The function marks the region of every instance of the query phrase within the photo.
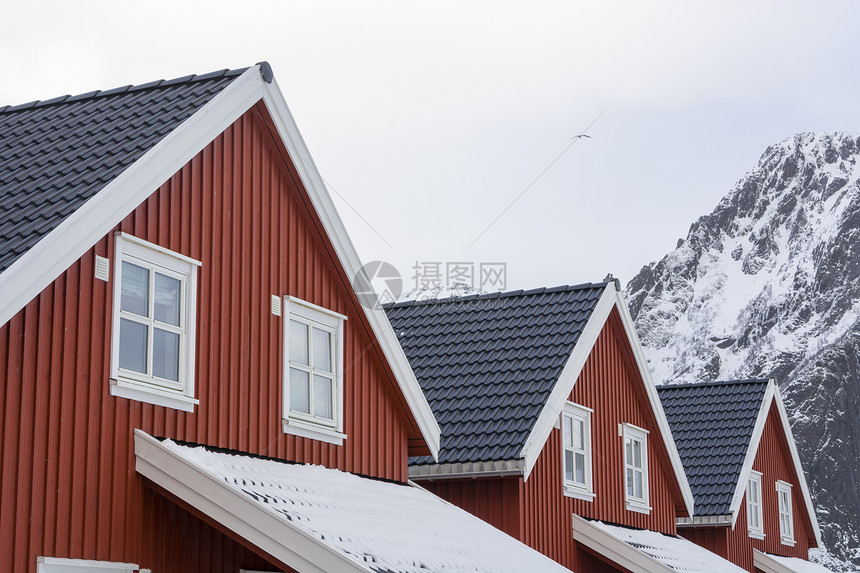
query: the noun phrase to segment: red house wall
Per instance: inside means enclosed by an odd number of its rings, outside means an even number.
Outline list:
[[[682,504],[673,473],[618,313],[614,309],[599,336],[569,397],[571,401],[593,409],[592,428],[593,482],[596,497],[591,503],[563,496],[561,449],[561,432],[557,427],[553,429],[527,481],[523,483],[521,478],[502,478],[479,480],[457,480],[422,482],[429,490],[500,528],[556,561],[574,570],[586,570],[578,560],[578,550],[572,538],[571,514],[675,534],[676,505]],[[650,516],[626,510],[623,459],[623,440],[618,434],[618,423],[627,422],[651,431],[648,440]],[[519,512],[520,523],[499,518]],[[518,486],[501,486],[516,481]]]
[[[201,401],[192,414],[109,395],[113,276],[110,283],[94,279],[95,255],[113,258],[113,232],[109,233],[0,329],[0,571],[34,571],[37,555],[135,562],[162,572],[194,570],[164,559],[165,545],[155,543],[175,506],[154,495],[134,469],[133,430],[138,427],[153,435],[332,467],[395,480],[405,481],[408,440],[417,434],[364,315],[280,140],[275,138],[265,108],[259,104],[234,123],[115,228],[202,261],[198,276],[196,375],[196,397]],[[283,319],[270,313],[271,295],[290,294],[348,316],[344,329],[344,401],[346,442],[340,447],[281,433]],[[199,569],[236,572],[236,564],[259,568],[248,552],[194,517],[165,538],[207,554],[224,556]]]
[[[754,470],[762,473],[762,513],[765,538],[761,540],[749,537],[745,494],[734,527],[711,527],[679,528],[679,534],[717,553],[751,572],[755,571],[753,559],[753,549],[772,554],[807,559],[810,546],[815,546],[814,535],[800,488],[800,483],[792,462],[785,433],[780,422],[776,404],[771,405],[753,465]],[[795,543],[793,547],[782,544],[780,536],[778,502],[775,484],[778,479],[792,484],[792,503]]]

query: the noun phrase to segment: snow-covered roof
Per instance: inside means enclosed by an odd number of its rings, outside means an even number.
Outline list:
[[[576,540],[605,558],[634,573],[646,572],[661,573],[746,573],[746,570],[686,539],[653,531],[628,528],[586,519],[573,515],[573,533]]]
[[[763,571],[765,573],[831,573],[831,571],[822,565],[808,560],[798,558],[779,556],[762,552],[758,550],[754,550],[754,562],[756,569]]]
[[[212,451],[205,448],[180,445],[169,440],[160,441],[136,429],[135,444],[137,471],[199,512],[205,514],[282,563],[302,573],[315,571],[409,573],[456,572],[515,572],[526,571],[565,572],[569,570],[468,513],[417,486],[376,480],[328,468]]]

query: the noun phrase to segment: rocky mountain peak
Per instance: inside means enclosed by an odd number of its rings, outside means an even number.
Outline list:
[[[643,267],[627,286],[628,301],[657,383],[773,376],[779,381],[792,414],[794,431],[814,486],[827,544],[846,558],[860,545],[860,493],[832,473],[838,468],[855,484],[860,477],[860,369],[844,353],[860,356],[860,167],[860,135],[837,133],[801,133],[768,147],[752,170],[742,177],[710,214],[699,218],[675,248],[658,262]],[[839,502],[822,495],[841,490]],[[833,518],[838,514],[850,523],[844,527]]]

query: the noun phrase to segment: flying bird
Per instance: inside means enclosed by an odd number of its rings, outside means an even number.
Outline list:
[[[591,138],[591,136],[583,133],[572,137],[571,140],[576,139],[583,138],[583,137],[587,138]]]

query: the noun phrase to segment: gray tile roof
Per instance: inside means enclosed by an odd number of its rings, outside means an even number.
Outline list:
[[[657,389],[695,499],[694,515],[699,516],[729,516],[731,503],[750,442],[755,424],[769,380],[741,380],[735,381],[659,386]]]
[[[517,460],[527,438],[607,284],[590,284],[446,299],[430,302],[414,301],[386,306],[386,312],[441,429],[440,463]],[[410,458],[411,465],[432,464],[430,457]]]
[[[224,70],[208,74],[153,82],[14,106],[0,106],[0,274],[23,254],[169,133],[208,102],[245,70]]]

